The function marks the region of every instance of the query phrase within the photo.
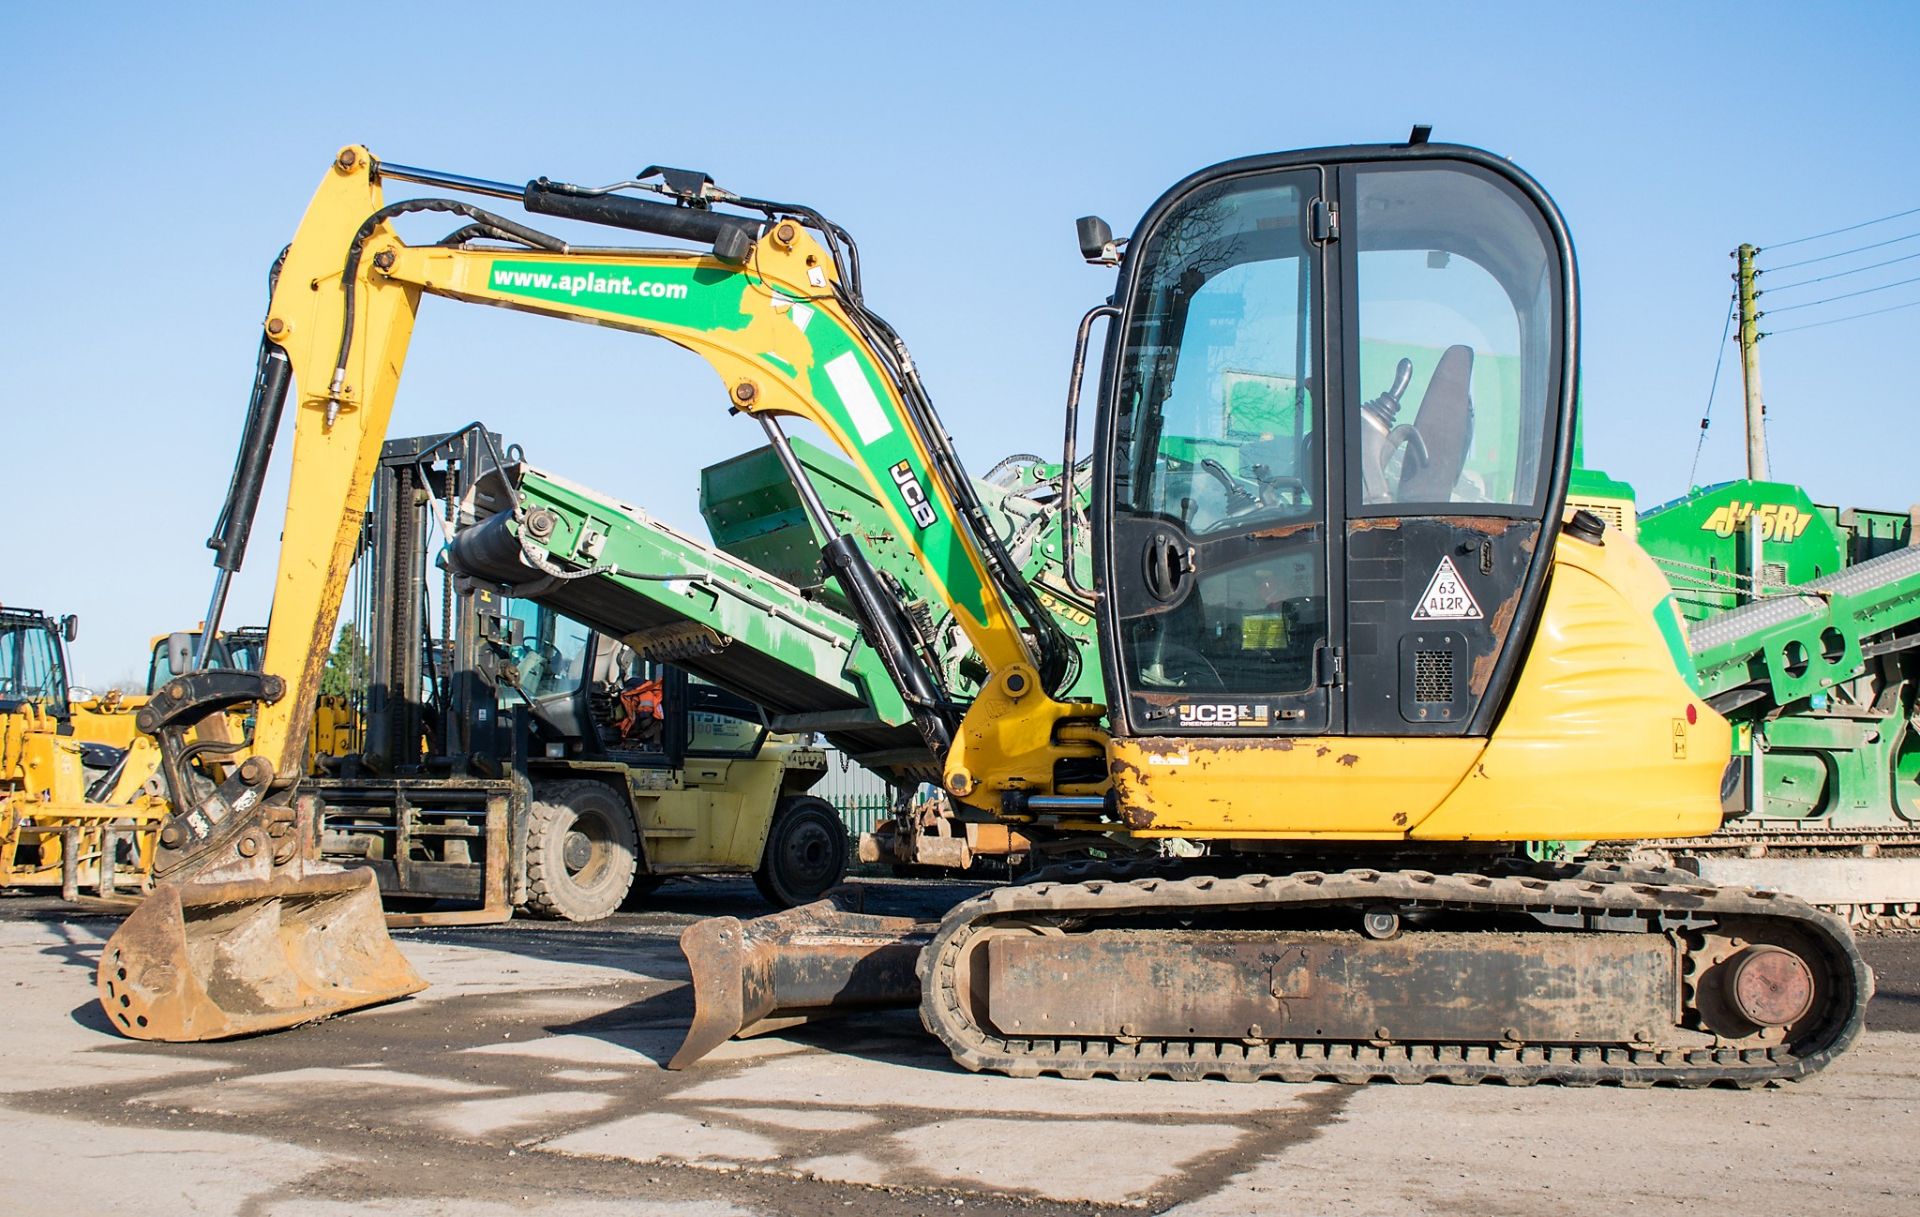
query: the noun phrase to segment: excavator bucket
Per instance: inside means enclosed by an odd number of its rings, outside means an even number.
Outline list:
[[[697,1013],[685,1041],[669,1063],[670,1069],[684,1069],[732,1038],[759,1035],[812,1021],[866,1010],[917,1005],[920,995],[916,963],[938,924],[859,912],[857,892],[841,887],[819,901],[746,922],[730,917],[708,918],[689,927],[679,941],[692,975]]]
[[[160,886],[127,918],[105,946],[96,978],[101,1003],[118,1030],[132,1038],[177,1042],[215,1040],[285,1028],[407,996],[427,987],[386,933],[374,874],[367,870],[312,873],[296,881],[247,881]]]

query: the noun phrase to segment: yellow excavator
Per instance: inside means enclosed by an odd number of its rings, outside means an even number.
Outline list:
[[[1579,338],[1573,246],[1549,196],[1512,163],[1416,133],[1406,144],[1326,148],[1227,161],[1177,183],[1124,239],[1095,217],[1080,222],[1082,256],[1119,271],[1114,295],[1082,319],[1066,416],[1066,468],[1078,465],[1078,398],[1093,327],[1107,323],[1091,452],[1089,543],[1105,704],[1065,697],[1080,659],[986,520],[904,342],[866,303],[852,237],[811,207],[726,192],[702,174],[656,168],[605,187],[491,181],[338,153],[275,273],[248,429],[220,530],[212,636],[284,401],[295,403],[292,485],[263,674],[193,670],[169,683],[146,709],[174,801],[155,872],[164,883],[102,953],[100,996],[115,1025],[138,1038],[206,1038],[293,1024],[412,992],[421,984],[382,933],[369,881],[319,865],[299,749],[417,309],[429,294],[658,336],[702,356],[722,378],[728,407],[759,422],[793,477],[834,576],[904,699],[952,801],[1028,834],[1114,834],[1168,842],[1168,866],[1055,875],[985,893],[928,926],[858,915],[829,900],[748,924],[714,918],[688,935],[700,1011],[679,1064],[726,1038],[868,1004],[909,1001],[966,1067],[1019,1075],[1743,1084],[1812,1073],[1856,1038],[1873,981],[1842,923],[1786,896],[1700,886],[1673,872],[1528,867],[1522,841],[1687,836],[1716,827],[1729,727],[1682,679],[1683,633],[1657,569],[1630,540],[1566,506]],[[967,703],[941,685],[926,637],[798,471],[782,418],[813,422],[853,461],[971,643],[987,678]],[[246,754],[187,754],[180,725],[247,698],[262,703]],[[693,249],[580,246],[490,208],[495,198],[541,215],[696,243]],[[526,563],[556,580],[597,571],[593,552],[515,520]],[[456,216],[459,227],[435,245],[401,241],[392,221],[419,212]],[[389,202],[396,181],[436,193]]]

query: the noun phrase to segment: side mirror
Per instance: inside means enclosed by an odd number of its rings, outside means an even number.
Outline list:
[[[77,640],[78,620],[77,614],[68,614],[61,619],[61,632],[64,639],[68,644]]]
[[[1084,259],[1093,264],[1113,266],[1119,263],[1118,249],[1109,223],[1098,216],[1085,216],[1075,220],[1079,246]]]
[[[181,675],[188,671],[192,662],[193,648],[195,634],[183,631],[177,631],[169,634],[167,641],[167,657],[169,669],[174,675]]]

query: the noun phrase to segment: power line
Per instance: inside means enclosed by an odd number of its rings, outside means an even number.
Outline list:
[[[1711,410],[1715,397],[1734,316],[1738,306],[1737,298],[1730,303],[1718,350],[1708,402],[1701,421],[1695,455],[1688,479],[1688,486],[1694,485],[1698,467],[1709,427]]]
[[[1767,268],[1759,273],[1795,268],[1832,260],[1853,254],[1894,244],[1920,237],[1920,231],[1887,240],[1856,247],[1831,254]]]
[[[1920,306],[1920,299],[1904,303],[1864,312],[1767,332],[1762,337],[1788,333],[1864,318]]]
[[[1790,241],[1771,243],[1760,248],[1782,248],[1809,242],[1855,230],[1910,215],[1920,214],[1920,207],[1915,208],[1821,233],[1815,234]]]
[[[1797,310],[1877,292],[1904,285],[1920,282],[1920,276],[1891,282],[1868,288],[1824,298],[1819,300],[1790,305],[1767,311],[1774,313]]]
[[[1866,271],[1920,258],[1920,253],[1914,253],[1814,278],[1776,286],[1770,286],[1762,292],[1756,293],[1760,295],[1792,289],[1823,282],[1860,273]]]

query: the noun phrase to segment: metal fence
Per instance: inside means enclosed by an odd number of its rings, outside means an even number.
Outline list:
[[[847,827],[850,841],[856,841],[861,833],[870,831],[890,814],[891,789],[873,773],[852,763],[843,753],[830,749],[828,753],[829,765],[827,774],[811,792],[827,800],[838,810]]]

